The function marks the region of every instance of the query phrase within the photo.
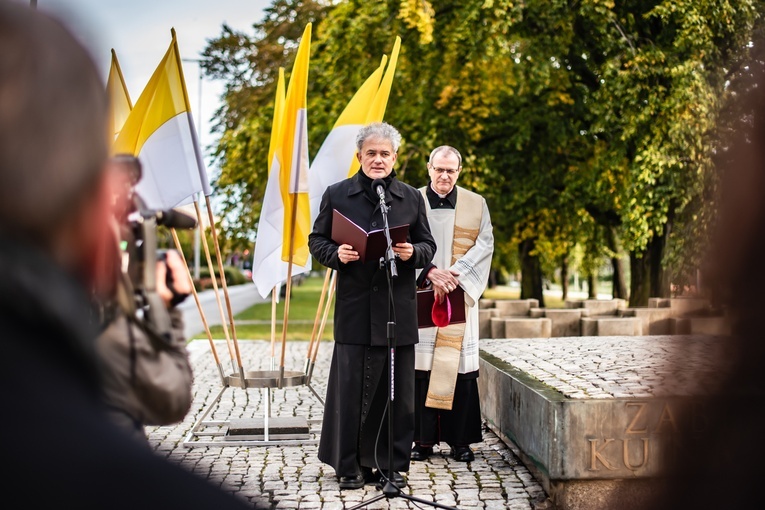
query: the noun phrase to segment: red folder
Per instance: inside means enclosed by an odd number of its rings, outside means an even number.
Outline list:
[[[418,328],[423,328],[434,327],[432,316],[432,310],[435,299],[435,295],[432,289],[417,290],[417,306]],[[458,287],[448,295],[451,305],[451,313],[450,324],[457,324],[466,322],[464,291],[461,287]]]
[[[384,256],[387,245],[384,229],[379,229],[367,232],[334,208],[331,239],[337,243],[350,245],[359,253],[360,261],[377,260]],[[393,245],[406,242],[408,233],[408,224],[389,228]]]

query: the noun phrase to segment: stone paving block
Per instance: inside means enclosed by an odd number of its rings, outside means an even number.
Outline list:
[[[188,416],[180,423],[162,427],[147,427],[149,442],[157,452],[171,461],[207,479],[212,483],[260,508],[343,509],[378,495],[380,491],[371,485],[357,491],[340,491],[332,468],[317,460],[317,444],[270,446],[222,446],[188,447],[183,444],[197,420],[212,406],[208,419],[222,420],[262,418],[264,392],[258,389],[246,390],[228,387],[216,405],[211,405],[222,386],[206,340],[193,342],[189,345],[194,373],[194,403]],[[411,484],[408,492],[429,501],[441,493],[454,506],[458,492],[466,491],[478,494],[476,504],[468,507],[485,507],[479,484],[481,479],[493,480],[485,486],[492,499],[497,493],[497,481],[515,477],[515,471],[524,467],[517,457],[488,427],[484,432],[484,442],[473,445],[477,459],[469,465],[454,461],[448,456],[449,448],[445,445],[435,448],[436,454],[426,461],[412,463],[408,477]],[[272,415],[304,416],[309,419],[321,419],[323,407],[308,387],[301,387],[271,390]],[[270,341],[239,340],[245,370],[265,370],[270,362]],[[321,344],[312,385],[319,395],[324,395],[332,345]],[[288,342],[285,363],[288,370],[301,370],[305,359],[305,342]],[[417,508],[403,499],[377,502],[372,508]],[[220,354],[228,351],[225,341],[215,339]],[[544,490],[537,483],[536,490]]]

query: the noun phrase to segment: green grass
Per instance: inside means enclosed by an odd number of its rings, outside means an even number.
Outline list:
[[[305,279],[301,285],[292,285],[291,292],[287,340],[310,340],[312,334],[324,279],[323,275],[319,277],[312,277]],[[262,339],[271,340],[271,325],[272,307],[270,299],[267,303],[256,304],[236,315],[234,319],[237,339]],[[285,300],[281,298],[276,307],[276,341],[281,342]],[[321,340],[331,340],[333,336],[333,306],[330,310]],[[214,326],[210,328],[213,338],[226,338],[222,326]],[[195,335],[195,338],[201,338],[206,339],[206,333]],[[252,324],[245,321],[259,321],[263,323]]]
[[[287,340],[294,340],[305,341],[310,340],[313,330],[324,279],[324,275],[305,279],[303,284],[291,287],[290,312],[287,334]],[[257,304],[243,311],[235,316],[235,322],[237,339],[262,339],[271,340],[271,303],[271,302]],[[508,287],[498,287],[485,290],[483,297],[489,299],[520,299],[520,289]],[[284,298],[276,306],[276,341],[281,342],[283,320]],[[334,300],[322,336],[322,340],[333,340],[333,318]],[[545,296],[545,305],[549,308],[564,308],[565,304],[560,298],[552,296]],[[225,335],[221,326],[212,326],[211,331],[213,338],[222,339]],[[193,338],[206,339],[206,333],[199,333]],[[260,321],[256,325],[247,321]]]

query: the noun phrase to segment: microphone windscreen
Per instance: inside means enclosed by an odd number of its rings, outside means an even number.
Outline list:
[[[386,184],[384,180],[380,178],[377,178],[373,180],[372,184],[372,188],[375,193],[379,193],[378,189],[380,186],[384,190],[387,188]]]

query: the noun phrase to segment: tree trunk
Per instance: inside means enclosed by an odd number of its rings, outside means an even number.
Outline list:
[[[663,233],[652,238],[644,252],[630,252],[631,274],[630,307],[647,306],[649,297],[670,297],[669,269],[663,267],[663,260],[666,242],[671,226],[667,223]]]
[[[646,252],[633,252],[630,252],[630,266],[631,274],[629,307],[644,307],[648,305],[648,300],[651,296],[650,282],[648,276],[650,273],[650,258]]]
[[[597,299],[597,271],[593,271],[588,274],[587,278],[588,286],[588,299]]]
[[[521,299],[537,299],[540,307],[545,307],[544,303],[541,266],[538,256],[529,254],[535,249],[535,241],[532,239],[528,239],[520,243],[519,250],[521,265]]]
[[[568,280],[569,276],[568,271],[568,256],[563,256],[561,262],[561,277],[562,299],[564,302],[567,298],[568,290]]]
[[[625,278],[623,264],[621,258],[619,257],[620,249],[613,227],[605,227],[605,231],[607,247],[614,255],[611,260],[613,270],[612,277],[612,297],[616,299],[620,298],[627,299],[628,295]]]

